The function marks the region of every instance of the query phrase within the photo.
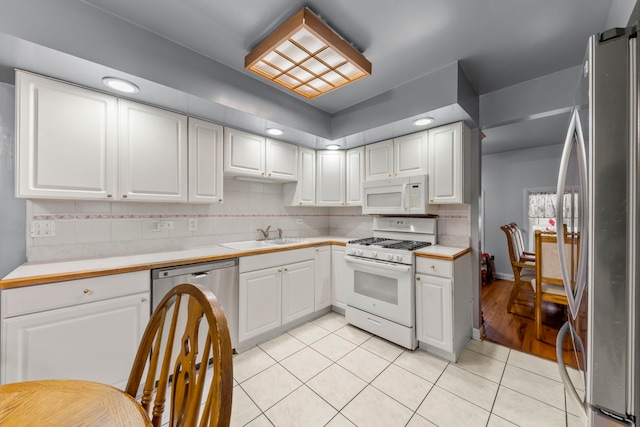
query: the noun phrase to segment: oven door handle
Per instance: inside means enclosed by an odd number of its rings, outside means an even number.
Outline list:
[[[412,267],[408,265],[384,263],[376,261],[369,261],[347,255],[345,257],[345,261],[350,263],[380,268],[383,269],[400,272],[410,272]]]

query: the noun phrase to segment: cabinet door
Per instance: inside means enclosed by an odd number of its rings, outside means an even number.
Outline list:
[[[362,206],[362,183],[365,179],[365,151],[364,146],[346,151],[346,204],[349,206]]]
[[[432,346],[449,352],[453,352],[452,322],[453,318],[452,293],[452,280],[443,278],[419,274],[416,274],[416,334],[418,340]]]
[[[239,274],[239,342],[243,341],[280,326],[281,322],[281,267],[276,267],[245,273]]]
[[[317,167],[316,206],[344,206],[345,202],[345,151],[317,151]]]
[[[429,162],[429,202],[433,204],[464,203],[463,184],[464,180],[463,153],[463,123],[459,122],[429,130],[428,144]]]
[[[298,181],[295,183],[288,183],[283,185],[283,192],[285,204],[291,206],[298,206],[302,205],[309,206],[314,206],[316,203],[316,151],[308,148],[298,147],[299,154],[298,161]]]
[[[188,121],[189,126],[188,141],[189,176],[188,187],[189,194],[188,201],[209,203],[222,202],[223,194],[223,126],[190,117]]]
[[[187,190],[187,169],[188,165],[187,152],[187,116],[125,100],[119,100],[119,155],[120,197],[127,200],[137,200],[179,202],[186,202],[188,197]]]
[[[2,383],[46,379],[79,379],[100,382],[123,389],[126,384],[140,340],[148,322],[150,310],[149,292],[143,293],[5,319],[2,324]]]
[[[265,138],[260,136],[226,127],[224,129],[224,173],[231,175],[237,175],[265,177]]]
[[[315,286],[314,288],[315,276],[314,261],[311,260],[298,263],[286,265],[282,267],[282,323],[284,324],[314,312],[315,311],[314,300]]]
[[[331,250],[331,246],[322,246],[317,248],[316,247],[315,262],[315,310],[317,311],[323,308],[330,306],[332,302],[332,265],[331,261],[332,255]]]
[[[387,179],[393,175],[393,140],[387,140],[365,146],[366,150],[366,172],[366,180],[368,181],[382,179]]]
[[[22,72],[16,72],[16,134],[17,196],[31,198],[58,198],[107,200],[115,194],[117,182],[117,150],[118,132],[117,99],[113,97]]]
[[[427,131],[417,133],[404,136],[394,139],[394,175],[399,177],[421,175],[427,174]]]
[[[339,246],[332,246],[332,305],[346,310],[346,300],[345,277],[345,247]]]
[[[298,149],[296,145],[286,143],[266,138],[266,177],[272,179],[282,181],[297,181]]]

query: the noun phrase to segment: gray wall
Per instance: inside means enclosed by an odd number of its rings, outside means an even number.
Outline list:
[[[556,187],[562,149],[562,144],[491,154],[482,156],[482,188],[484,192],[484,251],[495,256],[496,273],[512,276],[505,236],[499,227],[505,224],[515,222],[524,229],[527,224],[525,208],[525,188],[533,188]]]
[[[26,222],[25,200],[15,198],[14,194],[15,172],[14,155],[15,157],[14,138],[15,115],[14,108],[15,91],[13,86],[6,84],[0,83],[0,212],[0,279],[6,275],[26,260],[25,222]]]

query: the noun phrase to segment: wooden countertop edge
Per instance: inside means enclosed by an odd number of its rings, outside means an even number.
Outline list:
[[[103,276],[108,275],[126,273],[168,267],[214,261],[218,260],[278,252],[297,249],[302,249],[311,247],[332,245],[345,246],[345,242],[329,240],[328,241],[301,243],[290,246],[278,247],[266,249],[241,251],[229,252],[224,254],[207,256],[154,263],[139,264],[113,268],[97,269],[81,271],[15,278],[0,280],[0,290],[16,288],[27,286]]]
[[[416,256],[418,257],[445,260],[449,261],[453,261],[463,256],[472,251],[470,247],[462,250],[454,254],[450,255],[446,255],[430,253],[424,253],[416,252]]]

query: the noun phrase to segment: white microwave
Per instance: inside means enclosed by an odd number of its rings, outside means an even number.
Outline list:
[[[429,205],[428,200],[428,175],[420,175],[418,176],[404,177],[372,181],[367,181],[363,183],[363,205],[362,210],[364,214],[395,215],[413,215],[438,214],[437,206]]]

